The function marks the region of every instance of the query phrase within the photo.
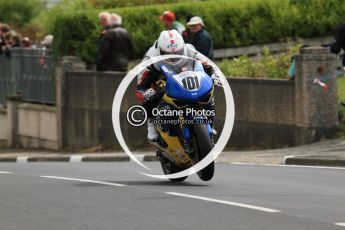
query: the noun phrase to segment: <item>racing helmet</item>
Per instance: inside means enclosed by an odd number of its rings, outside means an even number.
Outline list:
[[[183,39],[181,35],[175,30],[164,30],[166,31],[162,31],[157,41],[160,54],[163,55],[172,54],[181,55],[185,55],[186,57],[186,47]],[[169,59],[166,59],[163,61],[170,65],[175,66],[181,64],[183,58],[173,58]]]

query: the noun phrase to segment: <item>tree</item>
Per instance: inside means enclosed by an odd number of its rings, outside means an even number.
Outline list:
[[[46,4],[44,0],[0,0],[0,22],[6,23],[17,27],[21,27],[29,23],[33,18],[37,16],[42,9],[44,9],[45,5]]]

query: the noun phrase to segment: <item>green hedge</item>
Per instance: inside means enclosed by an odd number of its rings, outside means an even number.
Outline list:
[[[181,2],[187,2],[191,0],[83,0],[85,1],[89,1],[94,7],[99,8],[107,8],[122,7],[133,6],[144,5],[163,4]],[[196,1],[201,1],[199,0],[193,0]]]
[[[95,60],[95,56],[97,49],[96,39],[98,35],[96,26],[91,19],[84,14],[76,14],[72,15],[65,15],[60,17],[55,21],[53,33],[54,37],[53,48],[55,57],[70,55],[79,56],[89,63],[93,63]]]
[[[168,9],[174,11],[183,23],[186,16],[198,15],[203,18],[207,29],[213,37],[215,48],[223,48],[279,41],[289,37],[314,37],[328,35],[332,35],[338,25],[344,22],[345,1],[341,0],[228,0],[211,1],[169,4],[147,6],[106,9],[110,12],[115,12],[123,16],[124,26],[132,35],[135,47],[134,57],[141,57],[157,37],[163,28],[158,18],[161,13]],[[93,62],[96,50],[98,35],[101,29],[98,24],[97,16],[100,10],[87,10],[76,12],[64,12],[54,18],[51,31],[55,37],[54,51],[58,56],[67,55],[80,55],[89,62]],[[71,22],[79,26],[71,26]],[[84,36],[79,36],[79,31]]]

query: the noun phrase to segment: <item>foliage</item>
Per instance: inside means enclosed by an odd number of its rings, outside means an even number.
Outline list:
[[[54,25],[52,31],[54,35],[53,49],[55,50],[54,54],[56,57],[68,54],[82,57],[86,61],[89,63],[93,63],[95,59],[96,55],[96,45],[98,35],[93,21],[84,14],[75,14],[67,16],[66,15],[58,19]],[[62,26],[64,25],[69,25],[70,27]]]
[[[180,2],[186,2],[191,0],[86,0],[84,1],[88,1],[96,8],[105,8],[103,9],[109,8],[122,7],[126,7],[142,5],[147,5],[162,4]]]
[[[339,129],[338,135],[344,137],[345,137],[345,75],[341,76],[340,75],[337,79],[337,87],[339,106],[339,125],[338,129]]]
[[[52,32],[55,21],[63,14],[74,13],[76,14],[82,10],[92,9],[92,4],[88,2],[91,0],[61,0],[60,2],[53,7],[49,9],[40,12],[26,27],[36,28],[40,33],[41,34],[49,34]],[[45,36],[40,36],[43,37]]]
[[[231,77],[240,77],[263,78],[287,78],[287,74],[291,63],[291,57],[298,52],[298,46],[290,48],[289,52],[285,54],[280,54],[275,56],[271,55],[268,48],[264,48],[262,56],[257,60],[246,56],[242,56],[231,60],[223,60],[220,64],[220,68],[225,75]]]
[[[40,11],[44,9],[44,2],[41,0],[0,0],[0,22],[4,22],[5,23],[10,24],[16,27],[21,27],[27,24],[35,17],[39,14]]]
[[[341,102],[345,103],[345,75],[342,76],[337,78],[337,86],[338,86],[337,90],[339,98],[339,103]],[[344,113],[345,111],[345,105],[344,107]]]
[[[311,37],[328,35],[332,35],[339,24],[343,22],[343,13],[345,9],[345,1],[337,0],[304,0],[300,1],[292,0],[216,0],[212,1],[192,2],[185,2],[169,4],[127,7],[121,8],[105,9],[110,12],[115,12],[123,16],[124,22],[124,27],[128,29],[134,39],[135,51],[134,56],[139,59],[153,43],[163,28],[159,20],[159,15],[164,11],[169,9],[175,12],[179,17],[180,21],[184,23],[187,16],[197,15],[201,16],[204,20],[206,28],[213,37],[215,48],[224,48],[271,42],[281,41],[289,37]],[[74,17],[75,14],[84,14],[88,21],[92,21],[94,24],[93,28],[99,33],[101,29],[97,24],[97,16],[101,9],[94,9],[81,11],[71,10],[60,10],[47,21],[56,28],[57,20],[63,20],[63,17]],[[69,24],[57,23],[67,29],[74,30]],[[67,40],[62,33],[60,37],[54,34],[56,39]],[[60,55],[69,55],[72,53],[66,53],[58,51]],[[96,32],[89,30],[92,35]],[[85,53],[92,52],[85,49]]]

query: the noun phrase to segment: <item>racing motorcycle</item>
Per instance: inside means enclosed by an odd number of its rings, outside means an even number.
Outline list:
[[[183,111],[183,113],[176,113],[171,116],[163,116],[159,115],[155,116],[154,121],[160,134],[160,139],[156,142],[152,142],[157,148],[157,155],[160,161],[164,174],[171,174],[176,173],[191,167],[203,159],[212,149],[214,145],[213,140],[213,129],[207,116],[193,113],[188,113],[188,111],[204,111],[203,108],[213,100],[214,84],[210,76],[206,74],[200,61],[194,61],[194,67],[189,70],[177,74],[173,71],[163,64],[159,67],[166,79],[157,82],[158,91],[161,96],[157,108],[158,110],[173,111]],[[208,166],[198,172],[197,173],[201,180],[208,181],[213,177],[215,165],[212,161]],[[184,181],[187,177],[169,179],[174,182]]]

